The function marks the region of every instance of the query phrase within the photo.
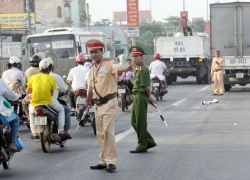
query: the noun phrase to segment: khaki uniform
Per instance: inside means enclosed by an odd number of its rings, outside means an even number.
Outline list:
[[[214,80],[214,94],[222,94],[224,93],[224,89],[223,74],[223,69],[225,65],[225,60],[221,57],[214,57],[212,61],[211,70],[211,74]],[[220,64],[216,64],[216,60],[218,63]]]
[[[131,119],[131,123],[137,134],[138,140],[138,145],[136,149],[141,150],[147,150],[149,146],[156,144],[153,138],[147,130],[147,110],[149,98],[148,97],[145,93],[145,87],[150,86],[150,76],[148,67],[143,63],[141,63],[136,69],[135,79],[134,83],[133,92],[134,96],[133,101],[133,105]]]
[[[112,164],[116,164],[117,160],[117,154],[115,140],[115,130],[116,110],[118,102],[117,103],[117,98],[113,98],[113,99],[108,101],[108,103],[100,106],[95,105],[96,125],[97,137],[100,147],[99,164],[105,165]],[[117,77],[119,64],[115,64],[111,61],[104,60],[100,66],[96,68],[94,64],[90,69],[89,74],[88,83],[93,89],[93,98],[100,98],[97,94],[94,89],[94,84],[95,82],[95,87],[99,95],[103,97],[109,94],[117,93]]]
[[[31,67],[25,71],[24,81],[24,85],[26,88],[29,78],[30,80],[30,77],[39,73],[40,73],[40,71],[38,67],[37,68],[33,67]]]

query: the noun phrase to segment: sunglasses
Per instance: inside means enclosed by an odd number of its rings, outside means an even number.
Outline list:
[[[93,50],[95,51],[90,51],[89,50],[90,54],[94,54],[95,53],[96,54],[100,52],[99,50]]]

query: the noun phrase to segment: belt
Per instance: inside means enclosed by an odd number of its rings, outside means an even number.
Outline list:
[[[217,72],[223,69],[215,69],[215,72]]]
[[[133,95],[141,94],[145,94],[145,92],[140,92],[136,91],[132,93],[134,94]]]
[[[97,106],[100,106],[104,104],[108,103],[109,100],[111,100],[116,97],[117,93],[112,93],[114,94],[110,94],[105,96],[101,98],[95,98],[95,102]]]

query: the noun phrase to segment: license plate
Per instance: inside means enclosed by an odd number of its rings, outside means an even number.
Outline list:
[[[85,99],[80,97],[78,97],[76,103],[79,104],[85,104]]]
[[[159,83],[153,83],[153,87],[158,87],[159,85]]]
[[[39,117],[35,117],[35,125],[46,125],[47,123],[47,116],[37,116]]]
[[[118,93],[126,93],[126,89],[118,89]]]
[[[244,73],[236,73],[236,78],[244,78]]]

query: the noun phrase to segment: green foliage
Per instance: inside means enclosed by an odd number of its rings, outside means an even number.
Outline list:
[[[170,16],[170,17],[163,20],[166,20],[166,23],[164,24],[167,30],[169,30],[171,32],[175,31],[174,32],[178,29],[179,29],[180,22],[180,18],[177,16]]]
[[[193,20],[192,24],[194,28],[195,31],[198,32],[204,32],[205,30],[205,21],[201,19],[198,19],[194,21]]]
[[[111,23],[109,19],[103,19],[100,21],[98,21],[94,23],[94,26],[109,26]]]

